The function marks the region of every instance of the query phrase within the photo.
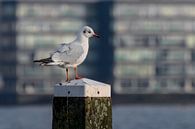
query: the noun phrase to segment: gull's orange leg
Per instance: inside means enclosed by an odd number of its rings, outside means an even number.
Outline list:
[[[75,77],[75,79],[80,79],[83,78],[79,76],[77,71],[77,67],[74,67]]]
[[[69,70],[70,69],[66,68],[66,82],[70,81],[69,80]]]

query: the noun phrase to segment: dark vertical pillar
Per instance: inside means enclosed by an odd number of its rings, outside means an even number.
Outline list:
[[[113,34],[112,25],[111,23],[113,22],[112,13],[113,2],[111,1],[101,1],[97,3],[95,7],[96,7],[96,17],[98,22],[97,22],[99,30],[98,31],[100,34],[101,38],[99,39],[99,43],[97,48],[98,50],[99,58],[98,63],[98,67],[97,65],[98,71],[97,69],[98,73],[99,71],[97,79],[105,82],[112,83],[113,77],[113,56],[114,48],[112,40],[113,42]]]
[[[0,52],[1,56],[0,61],[0,72],[3,79],[4,83],[3,91],[2,92],[3,98],[0,102],[7,103],[15,103],[16,101],[16,83],[17,79],[16,70],[16,63],[17,65],[16,54],[17,49],[16,46],[16,10],[17,2],[15,1],[3,1],[1,2],[0,3],[0,23],[1,27],[0,32]]]

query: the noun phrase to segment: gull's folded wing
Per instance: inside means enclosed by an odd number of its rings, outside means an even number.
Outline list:
[[[73,63],[82,55],[84,51],[81,45],[82,44],[73,43],[71,44],[62,44],[60,48],[51,55],[52,60],[55,62],[60,62]]]

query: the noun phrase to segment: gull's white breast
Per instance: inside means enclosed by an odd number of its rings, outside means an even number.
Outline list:
[[[82,64],[85,59],[86,59],[88,52],[89,46],[88,42],[85,42],[81,44],[82,47],[84,52],[82,54],[76,61],[73,65],[72,63],[73,67],[75,67],[81,64],[81,62]]]

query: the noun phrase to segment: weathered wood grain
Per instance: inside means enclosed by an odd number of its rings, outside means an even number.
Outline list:
[[[111,97],[54,97],[53,100],[53,114],[52,129],[112,129],[112,112],[111,101]]]

